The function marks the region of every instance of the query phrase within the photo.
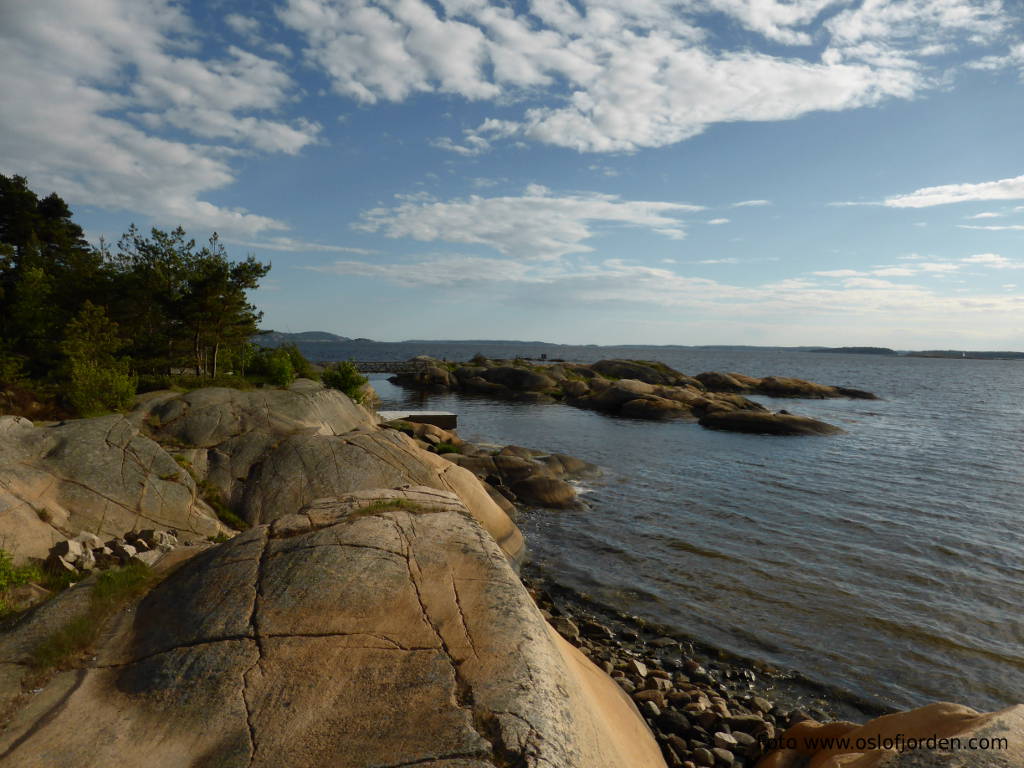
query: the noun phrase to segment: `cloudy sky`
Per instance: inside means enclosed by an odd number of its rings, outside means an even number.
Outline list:
[[[0,172],[26,175],[35,191],[65,196],[91,237],[116,240],[132,221],[144,227],[184,225],[198,240],[217,230],[237,258],[252,253],[274,264],[257,298],[269,327],[377,338],[520,338],[572,343],[872,344],[897,347],[1024,348],[1024,13],[1020,0],[277,0],[263,4],[150,0],[0,0]]]

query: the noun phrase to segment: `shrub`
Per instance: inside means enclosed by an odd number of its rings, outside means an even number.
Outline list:
[[[304,357],[296,344],[284,344],[278,348],[284,350],[288,357],[296,377],[318,380],[320,377],[316,369],[310,361]]]
[[[88,417],[114,410],[123,410],[132,404],[138,380],[130,374],[128,362],[116,356],[125,344],[118,334],[118,325],[108,318],[104,308],[86,301],[77,315],[67,324],[61,350],[66,357],[65,372],[65,398],[79,415]]]
[[[322,380],[325,386],[342,391],[346,395],[355,402],[361,402],[363,396],[362,387],[368,383],[368,378],[360,374],[354,362],[350,361],[342,361],[327,366],[322,373]]]
[[[440,454],[453,453],[461,453],[460,449],[455,445],[449,442],[442,441],[435,446],[436,453]]]
[[[264,348],[257,353],[251,362],[250,372],[257,377],[263,378],[266,382],[278,386],[287,386],[295,380],[296,373],[289,354],[286,349],[280,348],[272,349]]]
[[[99,415],[107,412],[126,409],[132,404],[136,391],[136,378],[128,373],[127,365],[120,363],[110,363],[104,367],[87,361],[73,360],[70,365],[68,381],[66,386],[65,395],[70,405],[80,416],[87,417]]]

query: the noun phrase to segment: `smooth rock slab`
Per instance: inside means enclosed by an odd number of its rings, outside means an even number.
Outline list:
[[[119,414],[89,419],[82,419],[46,427],[35,427],[24,419],[0,418],[4,426],[0,447],[0,539],[19,563],[30,557],[45,558],[53,545],[84,530],[103,537],[119,535],[134,528],[171,528],[205,538],[225,530],[209,507],[199,499],[194,481],[156,442],[139,433],[137,426]]]
[[[54,681],[21,711],[0,735],[0,764],[30,768],[59,765],[94,766],[351,768],[420,765],[436,768],[480,768],[515,765],[527,768],[664,768],[659,749],[634,707],[609,678],[557,635],[545,622],[500,548],[453,493],[412,487],[317,503],[197,556],[169,576],[110,632],[93,666]]]

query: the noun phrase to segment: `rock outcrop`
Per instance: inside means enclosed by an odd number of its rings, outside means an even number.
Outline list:
[[[809,417],[793,415],[783,411],[778,413],[741,411],[720,411],[706,414],[702,416],[699,423],[709,429],[757,434],[790,436],[795,435],[829,435],[840,434],[844,432],[841,428]]]
[[[510,519],[469,472],[419,448],[412,439],[394,430],[379,429],[374,415],[338,392],[301,379],[286,390],[265,389],[245,391],[217,388],[203,389],[184,394],[163,393],[140,405],[132,415],[153,437],[186,464],[197,481],[242,520],[254,526],[294,512],[315,499],[363,490],[415,484],[456,493],[476,517],[512,557],[520,557],[524,548],[522,536]]]
[[[660,362],[629,360],[604,360],[589,365],[568,363],[532,364],[522,360],[493,361],[479,358],[465,364],[423,360],[421,370],[392,377],[391,382],[414,389],[437,392],[467,392],[521,402],[560,402],[613,415],[646,420],[701,420],[712,414],[743,412],[771,414],[765,406],[747,399],[743,394],[755,394],[775,397],[848,397],[876,399],[871,393],[843,387],[821,385],[797,379],[774,377],[760,379],[739,374],[704,373],[692,378]],[[831,434],[825,429],[792,432],[779,428],[772,434]],[[714,428],[729,429],[733,421],[719,420]],[[735,424],[746,425],[753,421],[740,419]]]
[[[84,530],[107,539],[133,529],[163,528],[204,538],[226,531],[210,507],[200,497],[192,477],[157,443],[140,432],[137,425],[119,414],[37,427],[23,417],[0,417],[0,541],[19,563],[31,558],[45,558],[53,545]]]
[[[800,379],[774,376],[759,378],[733,373],[705,372],[694,377],[710,392],[726,392],[746,394],[755,394],[781,398],[808,398],[812,399],[843,398],[876,400],[878,396],[866,391],[847,387],[824,385]]]
[[[949,703],[936,703],[916,709],[879,717],[862,725],[846,722],[819,723],[813,720],[798,723],[787,730],[780,740],[783,747],[775,750],[758,762],[757,768],[899,768],[1020,768],[1024,763],[1024,705],[1017,705],[994,713],[980,713],[967,707]],[[831,747],[822,747],[822,740],[839,739],[846,742],[833,741]]]
[[[116,765],[321,768],[428,766],[432,768],[488,768],[499,766],[579,768],[664,767],[660,751],[629,698],[609,678],[549,628],[500,549],[454,494],[421,487],[397,491],[367,492],[319,502],[255,528],[186,562],[108,629],[94,657],[81,668],[60,673],[19,709],[0,735],[0,764],[30,768],[59,765],[102,766]]]

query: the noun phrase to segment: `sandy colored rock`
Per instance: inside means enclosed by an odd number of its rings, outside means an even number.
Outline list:
[[[237,436],[252,432],[280,435],[309,430],[322,434],[340,434],[375,423],[373,415],[337,390],[324,388],[315,382],[299,379],[288,389],[269,388],[250,390],[210,387],[143,403],[133,414],[134,419],[147,423],[157,440],[170,439],[191,447],[213,447]]]
[[[90,419],[82,419],[44,427],[35,427],[28,421],[3,419],[3,437],[0,441],[0,539],[19,563],[30,557],[45,558],[51,546],[84,531],[108,538],[136,528],[171,528],[201,537],[211,536],[225,530],[209,507],[199,498],[194,480],[156,442],[141,434],[134,423],[118,414]]]
[[[499,548],[454,495],[425,487],[320,502],[268,529],[264,525],[196,557],[169,576],[112,632],[93,666],[61,675],[25,704],[0,735],[0,765],[34,768],[68,765],[96,768],[118,765],[321,768],[422,765],[434,768],[481,768],[516,765],[528,768],[664,768],[660,752],[638,713],[616,685],[549,628]]]
[[[783,743],[793,743],[796,748],[775,750],[765,755],[757,764],[757,768],[873,768],[880,765],[889,768],[1017,768],[1024,765],[1024,705],[1018,705],[996,712],[983,714],[967,707],[950,703],[935,703],[920,708],[879,717],[862,725],[845,722],[822,724],[812,720],[803,721],[788,729],[782,736]],[[829,737],[846,738],[850,746],[822,750],[810,740]],[[959,739],[956,743],[939,743],[938,739]],[[994,739],[1002,739],[1002,743],[994,745]],[[917,741],[912,747],[908,741],[912,739]]]
[[[421,450],[406,436],[394,430],[382,430],[371,432],[354,432],[340,437],[305,433],[286,438],[263,457],[246,481],[238,508],[241,515],[251,524],[267,523],[280,516],[294,513],[315,499],[341,495],[355,491],[411,485],[420,485],[456,493],[474,516],[513,558],[521,556],[524,546],[521,532],[489,495],[473,474],[438,455]]]
[[[558,478],[538,476],[525,479],[511,483],[511,489],[516,495],[519,500],[526,504],[557,509],[577,506],[578,502],[575,490],[570,484]]]

